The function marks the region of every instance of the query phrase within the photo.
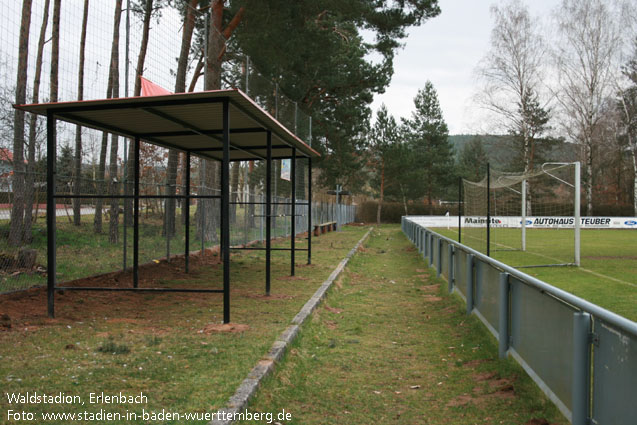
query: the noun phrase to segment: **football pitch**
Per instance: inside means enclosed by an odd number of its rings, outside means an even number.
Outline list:
[[[634,321],[637,321],[637,231],[633,230],[581,229],[581,266],[535,267],[544,265],[572,263],[574,256],[574,235],[572,229],[527,229],[526,250],[521,251],[521,229],[497,228],[491,232],[490,256],[508,265],[518,268],[523,272],[535,277]],[[462,228],[462,243],[486,254],[486,237],[484,228]],[[458,241],[458,229],[435,228],[431,230]]]

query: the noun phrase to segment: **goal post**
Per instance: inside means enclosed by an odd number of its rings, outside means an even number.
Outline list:
[[[522,259],[520,267],[571,265],[580,266],[580,228],[581,224],[580,209],[580,162],[548,162],[527,173],[502,172],[489,167],[487,176],[479,182],[463,180],[464,198],[463,242],[473,248],[502,260],[508,259],[514,263]],[[506,255],[507,251],[525,252],[529,255]]]

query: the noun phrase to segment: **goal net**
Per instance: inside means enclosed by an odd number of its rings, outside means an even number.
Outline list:
[[[525,267],[559,265],[579,265],[579,167],[579,163],[545,163],[539,168],[527,173],[509,173],[490,169],[487,176],[479,182],[463,181],[464,203],[464,217],[462,221],[462,242],[477,250],[509,264],[519,267]]]

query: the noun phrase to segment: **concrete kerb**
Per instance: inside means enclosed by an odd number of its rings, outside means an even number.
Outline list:
[[[218,410],[224,420],[218,419],[211,421],[208,425],[229,425],[234,422],[233,417],[237,414],[244,411],[249,401],[256,392],[262,379],[272,372],[276,363],[282,358],[287,348],[298,335],[300,327],[326,296],[327,291],[342,272],[349,261],[373,231],[371,227],[347,255],[308,301],[294,318],[291,325],[286,328],[277,338],[268,352],[249,373],[237,389],[235,393],[228,401],[227,407]]]

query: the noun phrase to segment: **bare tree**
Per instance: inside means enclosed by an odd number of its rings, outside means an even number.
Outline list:
[[[612,3],[600,0],[563,0],[555,14],[559,38],[555,54],[558,71],[558,89],[556,96],[566,118],[565,130],[572,140],[582,146],[585,165],[586,214],[591,215],[593,211],[593,173],[594,151],[596,128],[603,116],[605,103],[612,93],[616,73],[619,68],[617,61],[621,45],[621,39],[617,22],[613,14]]]
[[[122,7],[122,0],[116,0],[116,6],[114,22],[114,27],[110,71],[112,78],[112,96],[115,98],[119,97],[120,88],[119,79],[119,38]],[[119,138],[116,134],[111,134],[111,142],[109,163],[110,193],[115,197],[119,192],[117,154],[118,152]],[[114,244],[118,242],[119,202],[119,198],[111,198],[109,225],[109,241]]]
[[[89,0],[85,0],[84,4],[79,54],[78,77],[78,89],[77,100],[83,100],[84,86],[84,74],[85,52],[89,5]],[[82,159],[82,129],[80,125],[76,125],[74,160],[74,178],[73,195],[80,195],[81,191],[82,171],[81,167]],[[81,223],[81,199],[75,198],[73,202],[74,225],[79,226]]]
[[[531,17],[527,7],[519,0],[512,0],[500,7],[493,5],[490,11],[495,21],[491,34],[491,48],[479,65],[478,72],[484,83],[484,87],[478,98],[482,105],[497,116],[506,130],[520,139],[524,172],[530,172],[534,166],[535,138],[544,131],[548,116],[540,97],[546,51],[544,40],[540,34],[537,20]],[[537,119],[541,114],[543,118],[541,124]]]
[[[622,73],[629,82],[628,87],[618,89],[619,99],[618,103],[620,114],[620,122],[622,126],[622,132],[625,139],[625,145],[621,145],[620,152],[628,150],[632,167],[633,181],[633,214],[637,217],[637,41],[635,41],[631,59],[622,68]]]
[[[37,128],[38,120],[36,114],[31,114],[29,128],[29,137],[27,167],[28,172],[26,178],[25,204],[26,208],[24,222],[24,238],[25,242],[31,242],[32,238],[31,228],[34,220],[33,213],[33,208],[35,200],[35,171],[37,136]],[[49,12],[50,0],[46,0],[45,2],[42,22],[38,42],[36,57],[36,66],[33,85],[32,103],[39,103],[39,93],[41,82],[41,78],[43,58],[43,53],[49,16]]]
[[[24,168],[23,155],[25,140],[25,112],[15,108],[14,114],[13,155],[13,188],[14,196],[11,214],[11,223],[8,242],[13,246],[20,246],[22,243],[24,216]],[[26,93],[29,37],[31,16],[32,0],[23,0],[19,42],[19,51],[16,84],[15,99],[15,104],[24,104],[26,101]]]

